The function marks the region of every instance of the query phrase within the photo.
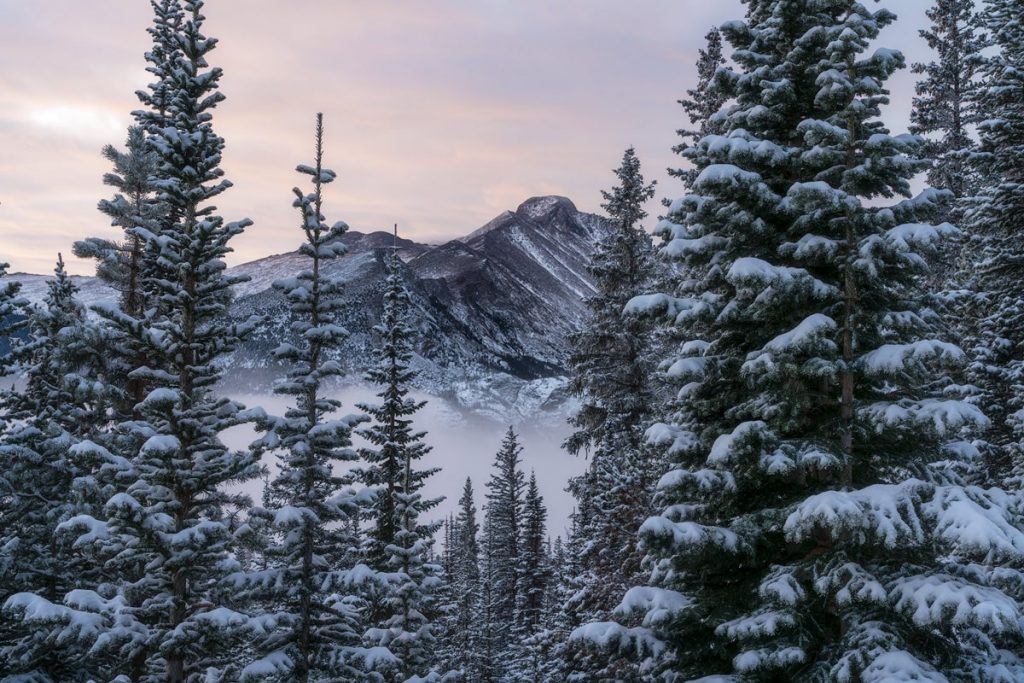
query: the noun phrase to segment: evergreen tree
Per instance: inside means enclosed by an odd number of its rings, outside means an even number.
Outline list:
[[[446,632],[445,645],[448,652],[447,660],[449,668],[463,672],[464,680],[481,680],[481,665],[479,659],[479,637],[480,625],[478,621],[481,595],[480,549],[478,540],[479,526],[471,479],[467,477],[459,503],[459,511],[452,525],[451,540],[451,568],[447,575],[451,599]]]
[[[502,638],[508,631],[507,625],[508,615],[500,613],[501,597],[496,588],[501,564],[500,553],[497,552],[497,536],[493,529],[495,521],[485,506],[485,513],[482,537],[480,592],[478,608],[475,618],[478,625],[478,640],[474,653],[478,663],[478,680],[482,683],[495,683],[500,680],[503,662],[501,658],[508,641]]]
[[[0,262],[0,376],[5,375],[11,366],[10,350],[12,342],[19,331],[25,324],[24,308],[27,302],[19,295],[21,283],[7,279],[7,269],[10,265],[5,262]]]
[[[152,40],[150,49],[145,55],[147,63],[146,69],[154,78],[145,90],[138,90],[135,94],[146,109],[134,111],[133,115],[139,125],[149,134],[174,123],[175,94],[177,89],[174,72],[178,65],[181,49],[176,43],[176,37],[181,31],[183,24],[187,20],[186,13],[194,9],[182,0],[150,0],[153,17],[152,25],[146,29]]]
[[[364,636],[369,643],[389,649],[398,660],[393,680],[399,683],[418,677],[443,678],[436,650],[439,610],[437,591],[440,569],[432,560],[433,537],[441,525],[425,521],[424,514],[443,500],[423,498],[422,491],[426,480],[440,470],[436,468],[418,468],[417,464],[431,449],[422,441],[426,433],[414,431],[412,418],[426,403],[409,397],[410,385],[418,373],[411,368],[413,332],[407,322],[409,296],[402,278],[400,262],[395,248],[389,258],[382,321],[375,329],[382,340],[377,365],[366,375],[369,381],[383,387],[377,395],[382,401],[379,405],[360,404],[360,408],[370,415],[373,424],[360,432],[375,448],[360,449],[360,455],[371,465],[360,473],[366,483],[380,487],[372,513],[374,526],[369,547],[369,560],[379,562],[390,574],[391,585],[383,600],[383,614],[377,626],[369,629]]]
[[[97,207],[111,219],[111,224],[124,230],[123,240],[91,238],[74,243],[75,256],[95,259],[97,276],[120,294],[120,311],[133,318],[142,319],[147,303],[143,290],[144,269],[148,262],[144,252],[144,241],[135,228],[157,231],[162,208],[156,197],[157,155],[149,148],[144,129],[137,125],[129,128],[125,152],[120,151],[110,144],[103,148],[103,155],[113,164],[113,171],[103,175],[103,182],[117,190],[113,198],[101,200]],[[134,407],[145,397],[146,386],[139,378],[129,375],[134,368],[146,365],[142,347],[130,336],[118,335],[117,344],[111,344],[109,365],[129,377],[117,399],[118,412],[123,416],[133,415]]]
[[[383,342],[378,363],[366,375],[367,382],[384,387],[378,397],[383,401],[380,405],[358,404],[372,418],[372,426],[359,432],[372,446],[359,449],[359,456],[368,466],[358,470],[358,475],[366,484],[381,488],[375,500],[366,552],[368,563],[379,570],[391,569],[392,553],[390,549],[404,524],[399,499],[404,492],[415,493],[421,489],[425,480],[436,473],[438,469],[407,469],[406,465],[422,459],[431,449],[422,441],[426,433],[414,431],[412,417],[427,403],[409,398],[410,386],[418,373],[411,368],[413,331],[405,319],[408,314],[409,298],[402,278],[400,261],[395,250],[388,259],[382,321],[374,329]],[[407,474],[411,478],[407,485],[404,480]]]
[[[518,588],[518,601],[514,631],[514,640],[505,681],[510,683],[540,681],[544,667],[544,655],[537,637],[543,626],[551,571],[546,538],[546,520],[547,512],[537,486],[535,473],[531,473],[524,498],[522,531],[520,549]]]
[[[495,456],[494,470],[487,484],[485,518],[480,617],[481,629],[479,655],[485,668],[481,676],[482,681],[491,682],[500,680],[507,671],[507,654],[514,637],[515,616],[520,594],[520,571],[525,481],[520,458],[522,448],[514,430],[510,425]]]
[[[941,212],[938,218],[962,225],[966,200],[978,193],[985,181],[977,160],[978,149],[968,130],[980,122],[978,105],[983,85],[980,76],[986,61],[982,54],[989,41],[981,30],[979,17],[973,0],[938,0],[926,13],[933,24],[920,32],[938,59],[929,63],[913,64],[912,71],[923,76],[917,83],[911,118],[910,132],[928,136],[920,148],[920,154],[930,161],[927,181],[931,187],[952,191],[953,199]],[[958,267],[964,266],[963,245],[955,240],[946,240],[932,261],[931,281],[936,288],[958,291],[962,289]],[[971,317],[972,307],[967,299],[966,317]]]
[[[145,244],[142,286],[144,300],[152,302],[140,320],[115,307],[101,310],[117,337],[132,338],[146,362],[127,373],[148,387],[145,397],[135,408],[135,419],[121,420],[109,440],[108,474],[122,488],[106,501],[102,515],[75,518],[79,547],[91,546],[105,561],[104,569],[116,580],[65,596],[69,628],[88,622],[92,627],[61,636],[88,640],[93,651],[115,665],[133,681],[163,681],[169,683],[228,674],[236,664],[228,640],[249,622],[246,616],[227,607],[225,577],[236,569],[232,557],[232,510],[247,503],[245,497],[227,492],[227,486],[255,477],[260,467],[255,453],[230,451],[220,440],[222,430],[256,417],[233,400],[216,396],[212,390],[222,374],[217,360],[232,350],[255,323],[231,324],[224,319],[231,285],[240,280],[225,275],[223,257],[230,251],[229,242],[251,222],[225,223],[208,202],[231,186],[219,168],[224,142],[213,130],[211,110],[224,98],[217,88],[222,71],[206,62],[217,41],[203,35],[202,1],[155,1],[154,48],[147,56],[160,102],[142,92],[141,101],[152,108],[135,113],[147,136],[147,146],[156,156],[156,200],[165,208],[153,230],[139,225],[132,230]]]
[[[980,132],[985,176],[990,182],[968,209],[967,223],[972,239],[969,249],[968,284],[974,295],[970,302],[969,335],[972,348],[971,380],[979,389],[978,401],[992,420],[992,429],[986,434],[993,473],[996,478],[1011,476],[1024,478],[1024,319],[1024,291],[1019,270],[1024,253],[1024,232],[1019,219],[1024,208],[1024,73],[1024,29],[1019,21],[1024,4],[1005,0],[993,0],[987,5],[986,22],[1000,52],[990,62],[987,86],[981,99]]]
[[[128,129],[125,151],[121,151],[112,145],[103,147],[103,155],[113,166],[113,171],[103,175],[103,182],[117,190],[113,198],[101,200],[98,205],[100,211],[110,217],[111,223],[125,232],[124,240],[119,241],[91,238],[74,243],[74,254],[79,257],[96,259],[96,275],[120,294],[121,309],[127,314],[137,318],[142,316],[144,305],[142,285],[144,259],[142,238],[134,231],[138,227],[154,230],[160,215],[160,207],[155,199],[156,191],[155,182],[158,157],[148,146],[144,129],[140,126],[133,126]]]
[[[97,473],[96,447],[89,439],[105,421],[107,380],[101,340],[95,326],[86,321],[84,311],[75,298],[77,291],[60,257],[42,306],[29,311],[27,340],[15,346],[11,356],[25,376],[25,389],[8,391],[3,398],[3,411],[14,424],[0,442],[0,488],[0,606],[10,599],[7,607],[10,618],[0,630],[0,669],[10,674],[47,677],[51,680],[86,680],[90,669],[83,666],[84,650],[68,649],[54,652],[50,630],[18,619],[19,613],[32,610],[36,595],[48,601],[58,601],[79,585],[100,581],[96,566],[72,548],[59,533],[63,524],[79,514],[98,510],[97,487],[74,486],[76,482],[94,480]]]
[[[577,587],[575,583],[580,574],[574,566],[575,562],[562,538],[558,537],[554,542],[550,551],[550,574],[544,595],[540,628],[527,644],[535,651],[539,665],[535,680],[539,683],[558,683],[567,679],[569,670],[565,647],[568,635],[578,623],[572,623],[572,617],[565,608]]]
[[[678,101],[686,113],[693,128],[685,128],[675,131],[682,141],[672,148],[675,153],[686,157],[694,142],[707,135],[719,131],[722,125],[716,117],[727,101],[724,90],[715,83],[715,74],[724,61],[721,31],[714,27],[705,35],[706,47],[700,50],[696,67],[698,81],[695,88],[687,90],[687,98]],[[693,169],[671,169],[667,169],[671,176],[680,178],[689,185],[697,175]]]
[[[294,189],[304,239],[298,251],[309,260],[309,268],[274,283],[290,303],[296,344],[281,344],[274,356],[291,364],[287,379],[274,388],[276,392],[296,399],[282,419],[269,420],[269,442],[282,448],[278,473],[266,491],[267,508],[253,511],[254,519],[263,518],[270,533],[270,544],[263,551],[268,568],[237,577],[249,597],[271,605],[268,615],[275,625],[256,645],[259,658],[245,667],[242,679],[291,681],[336,680],[385,680],[368,669],[394,659],[384,647],[366,651],[361,645],[362,626],[361,599],[352,586],[370,578],[365,565],[357,565],[359,540],[351,523],[365,506],[366,494],[350,488],[350,476],[336,474],[335,467],[355,460],[350,433],[358,418],[329,419],[341,403],[324,395],[323,382],[341,373],[341,366],[327,355],[342,348],[348,333],[337,323],[342,283],[325,275],[327,265],[347,252],[340,238],[348,229],[344,221],[329,225],[323,215],[323,190],[337,175],[323,166],[323,116],[319,113],[316,120],[314,165],[298,165],[297,172],[312,179],[312,193]]]
[[[662,365],[665,378],[678,388],[673,419],[650,428],[649,439],[664,446],[675,467],[659,481],[657,500],[663,511],[641,525],[651,579],[624,594],[619,621],[584,625],[574,639],[642,657],[642,679],[747,681],[1011,680],[1022,675],[1020,631],[1021,603],[1009,593],[1020,579],[1021,536],[1015,501],[1002,491],[968,486],[958,473],[977,452],[958,433],[985,418],[957,395],[946,373],[964,359],[960,349],[945,341],[933,300],[919,290],[929,249],[952,231],[925,223],[948,195],[931,189],[912,199],[886,203],[883,199],[908,193],[918,139],[890,135],[877,118],[888,97],[883,84],[904,61],[898,52],[882,48],[863,54],[893,15],[852,0],[751,0],[746,19],[723,26],[736,66],[720,76],[734,99],[723,134],[704,137],[693,149],[699,175],[661,232],[684,266],[675,292],[633,300],[631,308],[664,315],[687,339]]]
[[[604,206],[615,228],[599,244],[589,267],[597,292],[585,301],[590,316],[582,330],[570,337],[570,391],[581,400],[581,408],[569,421],[576,429],[564,445],[572,453],[588,452],[591,459],[586,473],[570,481],[569,489],[578,501],[582,526],[578,529],[584,575],[579,578],[583,589],[573,597],[573,607],[583,619],[607,619],[624,591],[635,580],[640,569],[635,530],[653,510],[649,503],[660,465],[654,450],[644,444],[644,431],[652,420],[651,409],[655,402],[652,387],[653,364],[649,321],[641,316],[622,316],[623,307],[634,297],[647,293],[655,281],[650,239],[640,226],[647,214],[642,207],[654,195],[654,184],[645,184],[635,152],[629,148],[615,173],[620,183],[610,192],[603,192]]]
[[[983,86],[979,76],[985,62],[982,52],[988,45],[987,37],[979,30],[979,19],[973,0],[938,0],[926,13],[933,26],[919,32],[937,56],[936,62],[913,64],[912,71],[924,77],[917,83],[911,119],[911,132],[939,136],[924,143],[920,152],[931,161],[927,180],[931,187],[951,190],[957,200],[974,195],[977,190],[977,179],[970,158],[976,147],[968,132],[969,127],[979,123],[978,100]]]
[[[536,474],[532,471],[524,499],[520,570],[519,604],[517,614],[519,628],[525,633],[530,634],[538,628],[541,620],[544,597],[548,580],[548,557],[546,543],[546,525],[547,511],[537,485]]]

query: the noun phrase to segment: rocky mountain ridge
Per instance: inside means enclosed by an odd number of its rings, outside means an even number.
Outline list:
[[[506,211],[467,236],[433,246],[399,238],[397,247],[414,312],[411,319],[418,332],[415,363],[420,372],[418,388],[478,414],[505,420],[558,412],[565,402],[564,379],[568,334],[581,324],[584,314],[582,299],[594,291],[586,268],[597,241],[610,229],[606,219],[579,211],[566,197],[531,197],[514,211]],[[230,268],[229,273],[250,278],[236,287],[230,316],[242,319],[254,314],[266,316],[267,322],[226,361],[225,383],[230,390],[265,391],[281,372],[270,352],[290,335],[288,310],[283,295],[271,287],[274,280],[307,267],[303,256],[292,252],[270,256]],[[326,273],[345,282],[341,320],[351,334],[339,357],[349,378],[358,379],[366,370],[376,342],[372,330],[380,318],[386,257],[395,242],[391,233],[349,231],[343,238],[350,253],[328,265]],[[85,305],[112,298],[114,293],[95,278],[77,277]],[[46,276],[11,274],[22,283],[25,297],[38,302],[45,293]]]

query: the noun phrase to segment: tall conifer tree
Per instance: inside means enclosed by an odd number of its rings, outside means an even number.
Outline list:
[[[538,637],[544,625],[545,610],[551,571],[546,534],[547,511],[538,487],[535,473],[531,472],[524,497],[518,584],[518,600],[508,672],[503,680],[507,683],[538,682],[543,675],[545,659],[543,640]]]
[[[516,610],[521,590],[520,571],[522,540],[524,495],[526,486],[520,455],[522,451],[518,436],[511,425],[506,432],[494,461],[494,469],[487,484],[484,533],[481,621],[481,655],[487,668],[483,680],[498,681],[507,671],[507,651],[513,641]]]
[[[0,261],[0,351],[6,352],[0,356],[0,376],[4,375],[9,370],[10,362],[9,352],[12,340],[19,329],[25,325],[23,311],[26,302],[19,294],[21,287],[19,282],[8,279],[7,275],[8,263]]]
[[[650,239],[641,226],[647,215],[643,205],[654,196],[654,184],[645,183],[633,148],[625,151],[621,165],[614,171],[619,183],[611,192],[602,192],[605,209],[615,227],[597,246],[589,267],[597,292],[585,301],[590,316],[581,331],[571,336],[570,391],[580,399],[581,408],[569,421],[576,428],[565,444],[570,453],[587,453],[591,460],[586,472],[570,482],[569,489],[577,499],[580,510],[578,534],[582,549],[580,591],[572,597],[572,607],[585,619],[608,618],[624,590],[635,580],[640,569],[635,530],[653,510],[649,503],[660,467],[656,451],[645,444],[644,432],[652,420],[654,363],[651,346],[651,322],[640,316],[622,316],[623,307],[634,297],[646,293],[655,284],[655,269]]]
[[[971,379],[980,390],[978,400],[993,422],[987,435],[993,475],[997,478],[1014,477],[1017,489],[1024,480],[1024,306],[1024,284],[1020,275],[1024,254],[1024,230],[1020,227],[1024,206],[1024,28],[1020,19],[1024,3],[1007,0],[990,0],[984,17],[999,51],[988,66],[988,80],[981,101],[980,131],[986,187],[968,209],[967,224],[972,240],[969,246],[968,284],[973,293],[969,323],[972,348]]]
[[[274,391],[296,399],[283,418],[269,420],[268,442],[281,448],[279,472],[266,491],[266,509],[254,510],[253,517],[266,520],[271,541],[263,551],[267,569],[237,576],[249,598],[272,606],[267,616],[276,625],[255,645],[260,657],[245,667],[242,679],[304,682],[328,678],[346,680],[384,680],[370,668],[394,660],[385,648],[364,649],[361,642],[363,624],[360,595],[353,586],[373,577],[359,561],[358,539],[351,523],[367,505],[368,497],[350,486],[351,478],[334,470],[355,460],[350,433],[359,420],[353,416],[330,419],[341,403],[324,395],[323,382],[341,373],[341,366],[327,354],[342,349],[347,333],[337,322],[342,284],[324,274],[328,264],[347,253],[341,238],[348,228],[344,222],[328,224],[323,213],[323,190],[337,175],[323,165],[323,116],[316,115],[314,164],[297,166],[297,171],[311,180],[312,192],[293,189],[304,239],[298,252],[308,258],[309,267],[298,275],[274,282],[290,302],[296,343],[281,344],[274,356],[291,364],[287,378]]]
[[[920,34],[936,54],[934,62],[913,64],[912,72],[922,75],[916,86],[916,95],[911,116],[911,133],[938,136],[925,142],[920,151],[931,161],[927,179],[932,187],[951,190],[957,200],[974,195],[978,188],[976,170],[969,158],[977,146],[969,133],[969,128],[979,122],[978,102],[983,84],[980,76],[986,62],[982,52],[988,45],[987,37],[981,30],[978,13],[973,0],[937,0],[926,14],[933,24],[927,29],[921,30]]]
[[[226,643],[248,619],[225,606],[224,579],[233,569],[231,511],[246,499],[228,493],[226,486],[254,477],[259,467],[254,453],[229,451],[220,440],[222,430],[253,418],[235,401],[214,395],[212,388],[221,375],[217,360],[233,349],[254,323],[234,324],[224,321],[231,285],[238,281],[222,272],[230,243],[251,221],[226,223],[208,202],[231,186],[220,167],[224,141],[213,131],[211,110],[224,98],[217,88],[222,71],[206,62],[217,41],[203,34],[202,1],[154,0],[153,49],[146,55],[157,81],[139,97],[149,108],[135,113],[155,157],[157,199],[165,209],[153,227],[137,226],[132,231],[145,245],[142,290],[150,304],[140,320],[115,307],[101,311],[118,334],[133,339],[146,362],[127,374],[148,388],[133,417],[117,425],[117,450],[109,455],[109,470],[124,489],[109,498],[101,516],[76,518],[80,545],[92,545],[105,560],[105,570],[117,578],[93,591],[75,592],[71,624],[99,616],[103,623],[90,630],[93,646],[125,671],[131,680],[179,683],[200,676],[226,675],[236,664]]]
[[[59,257],[54,278],[47,283],[47,293],[41,306],[28,310],[27,339],[16,344],[11,355],[25,378],[25,388],[5,392],[2,409],[16,424],[0,439],[0,503],[0,606],[9,600],[4,627],[0,627],[0,668],[10,675],[43,676],[53,680],[84,680],[105,670],[87,665],[87,651],[73,646],[54,652],[50,625],[17,618],[50,601],[59,601],[78,586],[98,583],[103,578],[97,565],[76,551],[61,532],[63,524],[80,514],[95,513],[102,502],[99,487],[84,482],[95,482],[99,466],[94,445],[90,440],[105,423],[109,382],[100,334],[76,299],[77,290]]]
[[[458,505],[458,513],[452,526],[451,543],[452,568],[448,576],[448,584],[451,600],[447,617],[446,643],[449,665],[452,669],[462,671],[466,680],[481,680],[479,608],[481,597],[480,547],[478,537],[480,530],[471,479],[467,477]]]
[[[696,67],[698,81],[694,88],[687,90],[687,97],[678,101],[688,116],[691,127],[675,131],[682,141],[673,147],[673,152],[685,158],[695,142],[704,136],[717,131],[723,126],[717,116],[727,101],[725,91],[715,83],[715,76],[719,68],[725,63],[721,31],[714,26],[705,36],[706,46],[699,51]],[[691,183],[696,176],[694,169],[675,169],[671,168],[667,170],[671,176],[680,178],[687,184]]]
[[[96,275],[120,294],[121,310],[132,317],[141,318],[145,304],[142,287],[144,260],[144,243],[134,229],[140,226],[153,231],[159,219],[160,206],[155,197],[156,191],[155,183],[158,157],[148,146],[144,129],[137,125],[129,128],[124,152],[109,144],[103,148],[103,155],[112,165],[112,171],[103,175],[103,183],[117,190],[113,198],[101,200],[98,205],[99,210],[110,218],[111,224],[122,229],[125,234],[123,240],[111,240],[91,238],[74,243],[75,256],[96,259]]]
[[[648,551],[650,581],[625,593],[618,621],[585,625],[574,636],[614,652],[643,653],[642,676],[680,680],[769,681],[995,680],[1022,675],[1019,631],[1020,603],[1002,590],[1006,573],[1018,577],[1023,537],[1005,492],[970,487],[958,475],[976,452],[957,433],[985,418],[957,395],[946,374],[965,354],[942,338],[942,324],[920,287],[927,252],[952,231],[926,223],[947,196],[935,190],[886,205],[881,199],[908,194],[919,139],[890,135],[877,118],[888,97],[883,84],[904,62],[898,51],[867,48],[895,15],[851,0],[750,0],[746,19],[723,26],[736,66],[720,76],[734,98],[723,134],[706,136],[693,149],[699,175],[660,231],[668,241],[662,251],[680,258],[684,267],[675,292],[633,300],[631,309],[663,314],[687,339],[662,365],[665,376],[678,390],[673,420],[654,425],[647,433],[676,463],[660,481],[657,498],[663,512],[645,521],[639,532]]]
[[[433,537],[441,525],[425,520],[425,513],[437,506],[442,500],[424,498],[422,492],[427,479],[438,472],[439,468],[424,468],[418,464],[430,449],[423,441],[425,433],[414,429],[413,416],[426,404],[409,396],[411,384],[418,373],[411,367],[413,331],[408,323],[409,297],[403,279],[396,247],[389,256],[382,321],[375,329],[381,340],[377,365],[367,375],[368,380],[382,387],[378,394],[381,404],[359,406],[371,416],[371,426],[360,432],[374,448],[360,449],[360,455],[371,465],[360,473],[365,482],[380,487],[373,511],[369,559],[389,571],[391,584],[384,596],[380,622],[365,633],[370,644],[389,648],[398,661],[393,680],[398,683],[418,677],[439,679],[444,677],[436,648],[440,624],[438,587],[440,567],[433,562],[432,551]]]

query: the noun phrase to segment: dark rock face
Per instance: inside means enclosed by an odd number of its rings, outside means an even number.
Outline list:
[[[582,299],[593,291],[586,269],[594,244],[608,228],[600,217],[578,212],[572,202],[562,197],[539,197],[524,202],[515,212],[506,212],[463,239],[443,244],[407,262],[433,309],[448,319],[447,329],[460,332],[477,346],[471,357],[482,365],[528,380],[561,374],[566,354],[565,336],[583,319]]]
[[[597,241],[609,230],[609,224],[597,215],[582,213],[565,197],[535,197],[502,214],[464,238],[433,246],[399,238],[397,245],[414,311],[411,321],[418,330],[416,365],[421,372],[421,389],[477,411],[503,417],[544,411],[565,400],[561,392],[567,349],[566,336],[583,321],[582,299],[594,291],[586,268]],[[283,295],[272,288],[273,281],[309,267],[307,259],[294,252],[267,257],[228,269],[231,274],[248,276],[251,280],[237,286],[230,316],[241,320],[253,314],[268,316],[267,321],[228,361],[227,383],[250,390],[264,390],[282,371],[272,357],[273,348],[291,336],[289,314]],[[352,230],[342,238],[350,252],[327,266],[326,273],[344,282],[342,321],[351,335],[339,359],[354,380],[368,368],[376,342],[372,328],[380,321],[386,257],[395,243],[392,235],[385,232],[361,233]]]

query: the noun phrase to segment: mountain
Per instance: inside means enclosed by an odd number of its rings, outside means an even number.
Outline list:
[[[610,228],[604,218],[579,211],[568,198],[549,196],[530,198],[513,211],[507,211],[465,237],[434,246],[403,239],[396,241],[405,281],[410,294],[418,336],[416,366],[420,371],[419,388],[477,413],[504,420],[555,411],[564,401],[564,366],[567,354],[566,336],[583,321],[582,298],[594,291],[586,269],[595,244]],[[229,268],[230,274],[247,276],[250,280],[237,286],[229,315],[240,320],[257,313],[268,321],[229,359],[225,382],[231,390],[264,391],[281,371],[272,357],[272,349],[290,336],[287,306],[282,294],[272,288],[273,281],[307,267],[305,258],[292,251]],[[396,243],[391,233],[350,231],[343,238],[349,254],[327,265],[326,273],[345,282],[342,321],[351,335],[338,359],[352,378],[362,377],[375,345],[372,329],[380,319],[386,256]],[[85,304],[112,297],[112,293],[94,278],[77,278]],[[45,276],[11,274],[22,282],[26,297],[38,301],[45,292]]]

